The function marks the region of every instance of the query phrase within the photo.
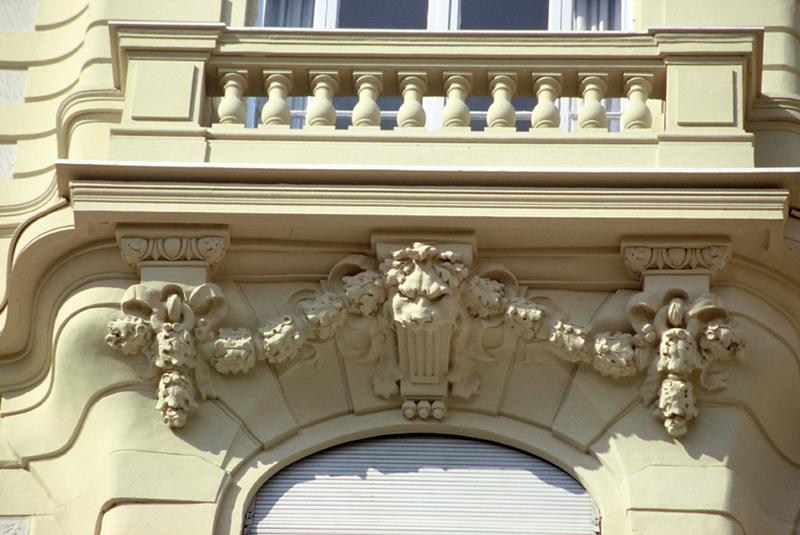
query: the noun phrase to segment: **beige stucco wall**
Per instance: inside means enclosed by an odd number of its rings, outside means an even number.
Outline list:
[[[238,533],[250,497],[269,476],[293,461],[336,443],[389,433],[448,433],[495,440],[538,455],[566,469],[588,489],[602,513],[604,533],[792,534],[800,528],[800,405],[798,246],[800,232],[789,210],[796,205],[796,170],[752,170],[797,165],[798,36],[795,1],[641,1],[634,9],[639,35],[588,44],[575,40],[574,49],[609,57],[609,79],[623,81],[624,64],[637,54],[657,73],[683,68],[675,56],[690,55],[691,78],[655,78],[664,90],[651,101],[653,131],[551,133],[452,133],[255,130],[218,123],[209,95],[220,93],[218,69],[269,50],[290,57],[294,46],[328,55],[344,46],[332,37],[293,37],[277,44],[233,30],[196,23],[241,23],[246,15],[244,1],[102,2],[40,0],[35,31],[0,33],[0,67],[28,67],[25,103],[0,104],[0,140],[18,142],[14,178],[0,183],[0,520],[32,534]],[[566,322],[594,332],[640,333],[625,307],[638,291],[685,290],[690,301],[708,290],[724,301],[731,324],[747,346],[747,360],[728,363],[728,388],[707,392],[693,373],[698,414],[683,437],[669,436],[655,407],[639,394],[647,370],[616,380],[597,373],[597,354],[566,355],[547,340],[503,358],[475,361],[481,389],[465,401],[450,394],[443,420],[406,419],[400,411],[404,394],[382,398],[370,385],[377,363],[348,361],[332,343],[317,345],[315,358],[258,363],[244,374],[209,374],[218,398],[201,401],[184,427],[168,427],[154,408],[160,374],[142,354],[125,355],[106,344],[110,321],[119,319],[127,288],[142,281],[158,288],[175,281],[189,290],[208,280],[219,285],[229,308],[220,327],[257,333],[276,317],[294,314],[290,297],[301,290],[319,291],[336,263],[353,253],[380,257],[381,233],[393,230],[390,252],[419,242],[444,243],[464,234],[475,238],[470,275],[487,263],[503,265],[518,281],[529,303],[550,302]],[[153,270],[120,254],[120,229],[133,228],[133,236],[197,238],[197,226],[226,234],[222,261],[183,256]],[[476,81],[498,67],[519,69],[530,46],[549,59],[563,54],[558,42],[524,41],[500,60],[504,40],[442,38],[436,42],[446,60],[484,52],[492,63],[472,71]],[[650,250],[699,250],[709,245],[728,247],[727,262],[628,269],[623,245],[631,239]],[[349,39],[347,60],[355,65],[381,54],[398,63],[391,35],[382,43]],[[734,116],[729,126],[702,106],[715,98],[694,90],[727,77],[737,84],[719,117]],[[763,27],[763,57],[759,30],[692,39],[651,27]],[[119,24],[110,33],[108,20],[190,22],[196,41],[178,40],[182,30]],[[564,86],[576,92],[583,61],[576,51],[562,65]],[[671,112],[684,119],[708,113],[716,125],[670,122]],[[248,73],[252,93],[261,66],[256,59]],[[433,46],[409,38],[405,45],[420,53]],[[187,58],[196,70],[173,69],[176,57]],[[534,91],[527,70],[519,90]]]
[[[478,364],[481,394],[468,402],[451,401],[447,418],[440,423],[405,420],[393,399],[385,401],[370,392],[369,377],[375,365],[350,363],[329,350],[314,360],[273,367],[262,363],[246,376],[212,376],[219,399],[205,402],[184,428],[174,430],[164,426],[153,409],[153,384],[144,358],[119,354],[102,343],[108,321],[118,315],[116,302],[133,279],[98,274],[70,289],[34,336],[52,347],[48,375],[39,386],[4,397],[3,408],[4,465],[2,485],[4,515],[33,515],[33,533],[132,533],[185,532],[188,521],[193,533],[236,533],[248,497],[268,475],[289,462],[324,447],[356,438],[402,432],[436,432],[461,434],[503,442],[549,459],[576,476],[599,503],[608,532],[669,533],[679,524],[690,533],[791,533],[798,501],[797,406],[788,402],[800,379],[794,348],[798,342],[795,321],[749,285],[736,282],[753,267],[734,262],[713,288],[733,311],[748,343],[751,359],[732,368],[729,387],[723,392],[699,394],[700,415],[685,438],[672,439],[640,401],[637,380],[613,382],[598,376],[590,367],[563,362],[542,347],[527,364],[522,358]],[[238,255],[258,256],[250,261],[272,265],[303,259],[308,266],[308,248],[260,248],[230,253],[226,270],[215,278],[229,300],[228,325],[255,328],[280,310],[288,294],[314,283],[275,283],[246,277],[236,268]],[[530,295],[545,296],[569,311],[572,321],[588,325],[594,316],[622,317],[625,300],[632,292],[531,290]],[[113,245],[82,252],[64,266],[78,272],[98,263],[119,264]],[[312,266],[322,270],[349,249],[344,248],[315,256]],[[581,271],[613,262],[612,254],[583,257]],[[302,270],[286,277],[313,278],[316,270]],[[507,260],[504,254],[486,251],[487,260]]]
[[[659,0],[651,1],[638,1],[637,12],[638,24],[643,28],[658,26],[755,26],[764,28],[764,61],[762,93],[764,97],[761,104],[752,111],[750,118],[751,126],[750,131],[756,132],[756,166],[797,166],[796,156],[788,148],[797,143],[797,102],[798,89],[797,56],[800,45],[800,36],[798,32],[798,4],[792,0],[769,2],[698,2]]]

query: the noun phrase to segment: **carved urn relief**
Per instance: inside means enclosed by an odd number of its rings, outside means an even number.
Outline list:
[[[425,420],[446,418],[450,396],[466,399],[479,395],[481,381],[475,363],[529,357],[540,343],[562,360],[586,364],[602,375],[616,380],[642,374],[641,399],[664,423],[666,431],[675,438],[688,432],[688,423],[697,416],[695,383],[707,390],[724,389],[728,363],[744,357],[744,343],[719,298],[708,291],[708,282],[730,253],[726,245],[678,246],[622,245],[627,267],[644,279],[644,291],[631,297],[626,310],[627,330],[609,332],[571,323],[568,315],[544,299],[530,297],[511,272],[502,265],[475,263],[471,235],[410,242],[392,235],[375,241],[375,256],[349,255],[337,263],[317,290],[302,291],[287,302],[291,313],[267,320],[255,334],[243,327],[221,328],[228,308],[221,288],[205,280],[208,270],[222,259],[223,239],[210,235],[168,242],[152,238],[120,239],[125,259],[139,266],[143,283],[130,287],[122,302],[123,317],[110,322],[106,342],[126,355],[143,355],[160,374],[155,405],[167,425],[181,428],[202,400],[214,397],[210,373],[231,374],[246,373],[262,360],[274,365],[322,356],[321,346],[332,347],[346,360],[372,366],[372,391],[376,396],[396,400],[403,416]],[[164,261],[180,274],[180,260],[188,271],[184,281],[147,280],[148,268],[163,279]]]
[[[452,251],[441,251],[434,246],[421,243],[415,243],[410,247],[394,251],[390,257],[380,264],[380,268],[389,289],[388,295],[393,323],[397,339],[399,365],[402,376],[401,385],[401,394],[404,400],[402,408],[404,415],[409,418],[416,416],[427,419],[430,415],[439,420],[445,416],[452,340],[461,317],[460,287],[467,274],[467,268],[461,255]]]

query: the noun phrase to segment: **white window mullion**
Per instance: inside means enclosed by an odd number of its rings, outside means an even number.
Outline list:
[[[460,0],[428,0],[427,31],[454,31],[459,29]]]
[[[629,30],[634,26],[633,0],[549,0],[548,31],[607,31],[611,29]],[[461,0],[428,0],[427,31],[455,31],[460,29],[460,8]],[[337,29],[340,0],[315,0],[312,27],[316,29]],[[445,96],[424,96],[422,104],[427,116],[426,127],[429,131],[441,129],[441,116],[445,101]],[[576,98],[560,98],[559,105],[563,129],[575,130],[578,110],[580,100]],[[306,97],[290,97],[293,110],[292,127],[299,126],[297,122],[303,122],[306,108],[310,98]],[[610,122],[619,124],[619,118],[627,102],[609,101],[607,110]],[[256,126],[259,121],[256,112],[256,102],[251,102],[248,98],[248,126]],[[269,0],[260,0],[258,4],[257,18],[263,24],[267,17],[266,11],[269,7]],[[609,9],[612,2],[619,2],[617,11],[613,13],[613,21]],[[518,120],[525,120],[530,110],[518,114]],[[350,113],[337,113],[341,118]],[[384,119],[390,115],[384,112]]]
[[[613,21],[608,20],[609,8],[609,4],[608,0],[600,0],[599,13],[606,15],[598,17],[598,31],[605,31],[612,26]]]
[[[577,0],[550,0],[549,11],[549,31],[560,32],[573,31],[573,26],[575,7],[574,2]],[[560,98],[558,104],[560,115],[562,130],[572,131],[571,119],[573,99],[569,98]]]
[[[314,7],[314,12],[313,29],[333,29],[337,27],[339,6],[339,0],[315,0]]]
[[[442,111],[445,104],[445,97],[441,96],[433,96],[431,97],[424,97],[422,103],[426,116],[426,130],[433,131],[437,131],[441,129],[442,119]]]
[[[573,0],[550,0],[549,5],[549,9],[548,30],[555,32],[572,30],[573,12]]]
[[[620,19],[620,29],[623,31],[634,31],[635,20],[633,0],[621,0],[620,13],[619,15]]]
[[[458,30],[460,25],[460,0],[428,0],[427,31],[433,31],[437,32]],[[426,129],[430,131],[440,130],[441,126],[441,121],[442,111],[445,104],[445,98],[442,96],[431,96],[423,98],[422,104],[426,114]]]

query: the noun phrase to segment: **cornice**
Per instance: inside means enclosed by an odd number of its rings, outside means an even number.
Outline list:
[[[766,232],[781,237],[789,188],[795,188],[799,169],[684,169],[626,170],[618,169],[442,168],[419,166],[281,166],[134,164],[123,162],[59,162],[60,179],[67,189],[71,209],[62,206],[48,216],[35,218],[21,233],[8,277],[10,306],[3,310],[1,344],[4,360],[26,358],[15,353],[23,349],[30,334],[29,318],[51,260],[90,242],[85,229],[110,229],[107,222],[137,224],[146,222],[179,227],[187,223],[211,225],[226,222],[251,225],[249,237],[363,244],[366,220],[374,228],[418,227],[474,230],[481,241],[489,237],[492,248],[563,247],[578,250],[585,246],[618,247],[620,236],[635,230],[642,220],[659,221],[654,230],[685,235],[724,235],[741,228],[761,240]],[[327,232],[326,236],[290,236],[286,230],[297,222],[312,233]],[[598,217],[608,224],[599,238],[581,242],[583,231],[598,230]],[[576,225],[565,234],[562,223],[566,216]],[[526,232],[507,232],[515,223]],[[758,253],[752,247],[743,254],[756,258]],[[325,224],[305,225],[312,218]],[[17,373],[4,372],[11,382]]]
[[[465,166],[343,164],[250,164],[112,161],[61,159],[56,165],[60,196],[70,196],[69,185],[75,180],[96,181],[124,180],[175,182],[200,181],[213,183],[264,184],[276,182],[306,184],[423,184],[473,186],[587,187],[664,188],[778,188],[800,190],[800,167],[744,168],[685,168],[655,167],[651,168],[581,167]]]
[[[494,247],[537,247],[567,246],[579,241],[586,232],[595,235],[594,246],[618,246],[618,239],[639,226],[642,220],[657,220],[672,232],[682,235],[726,235],[737,230],[763,231],[773,244],[782,237],[788,194],[784,189],[650,188],[573,188],[470,186],[364,185],[286,184],[287,180],[276,180],[279,184],[204,183],[193,181],[151,184],[122,181],[74,181],[70,186],[70,199],[77,221],[83,225],[112,219],[120,223],[138,223],[144,211],[152,224],[183,224],[188,218],[200,224],[228,224],[234,226],[258,226],[261,238],[282,240],[288,227],[302,228],[302,240],[359,242],[365,228],[395,228],[412,225],[417,228],[480,229],[482,233],[492,235]],[[569,220],[569,238],[563,236],[565,219]],[[605,222],[601,230],[597,225],[598,221]]]

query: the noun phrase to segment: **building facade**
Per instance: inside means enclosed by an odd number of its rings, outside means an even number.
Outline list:
[[[510,447],[559,467],[589,493],[603,534],[708,534],[791,535],[800,532],[800,221],[800,11],[795,0],[541,1],[538,31],[482,27],[481,2],[430,0],[391,16],[417,20],[399,30],[348,28],[341,13],[371,17],[369,5],[355,0],[295,2],[296,13],[274,11],[293,3],[234,0],[11,0],[0,5],[0,173],[0,371],[0,531],[23,534],[239,534],[254,522],[252,501],[286,468],[355,441],[407,436],[449,448],[443,437],[474,439]],[[386,462],[424,447],[413,441],[391,445]],[[408,509],[419,513],[436,500],[424,495]],[[498,19],[525,21],[509,7]]]

